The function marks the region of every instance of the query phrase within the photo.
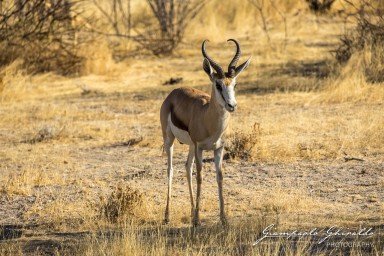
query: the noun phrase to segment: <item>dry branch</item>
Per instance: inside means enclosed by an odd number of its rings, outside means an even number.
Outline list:
[[[270,38],[267,23],[266,18],[264,12],[264,0],[249,0],[249,2],[255,6],[259,13],[261,18],[262,24],[262,28],[266,35],[269,42],[270,42]]]
[[[363,162],[364,160],[360,158],[351,157],[345,152],[343,152],[344,157],[343,155],[343,157],[345,161],[345,162],[352,161],[358,161]]]

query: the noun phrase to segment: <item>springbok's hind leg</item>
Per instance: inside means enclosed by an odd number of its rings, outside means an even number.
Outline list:
[[[172,189],[173,168],[172,164],[174,141],[175,138],[170,129],[167,132],[167,137],[165,138],[164,145],[164,149],[167,155],[167,160],[168,164],[167,171],[168,185],[167,202],[166,206],[164,223],[169,223],[169,215],[170,201]]]
[[[196,200],[196,204],[192,222],[195,227],[200,225],[199,211],[200,205],[201,192],[202,176],[202,149],[200,149],[196,144],[195,146],[195,150],[196,170],[196,177],[197,185]]]

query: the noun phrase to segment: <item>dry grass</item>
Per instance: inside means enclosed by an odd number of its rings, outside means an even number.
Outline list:
[[[176,255],[182,254],[201,255],[306,255],[314,254],[317,255],[329,255],[323,252],[324,248],[331,246],[323,244],[314,246],[310,238],[290,239],[279,238],[273,239],[273,242],[255,243],[265,224],[265,219],[248,219],[244,218],[235,222],[229,227],[225,229],[215,224],[204,227],[197,230],[186,228],[155,226],[144,228],[128,223],[118,231],[100,232],[91,234],[87,234],[79,241],[69,241],[66,246],[52,252],[61,255],[71,255],[71,249],[76,248],[78,255],[167,255],[171,254]],[[351,254],[356,255],[380,255],[380,248],[371,252],[364,250],[355,248],[351,250]],[[2,252],[17,255],[21,252],[18,246],[10,245],[2,248]],[[340,246],[330,250],[335,254],[339,254],[343,252]],[[357,243],[359,240],[345,240],[340,242],[340,244]],[[46,253],[48,252],[38,248],[34,253]],[[368,244],[371,241],[379,242],[374,239],[364,241]]]
[[[101,216],[112,222],[124,222],[128,219],[135,220],[140,219],[145,221],[148,216],[145,213],[145,208],[148,203],[149,202],[145,202],[145,196],[137,190],[135,190],[127,186],[123,187],[119,186],[111,194],[107,199],[102,198],[101,209]]]
[[[318,101],[327,103],[328,102],[332,103],[355,102],[369,102],[373,104],[382,102],[384,99],[384,88],[378,84],[374,84],[367,82],[367,78],[365,77],[366,61],[364,53],[358,53],[351,57],[351,60],[342,68],[340,76],[334,79],[330,79],[325,89],[323,94],[319,97]]]
[[[308,255],[314,249],[320,255],[351,253],[355,255],[380,255],[383,249],[380,243],[384,210],[382,171],[384,150],[383,83],[372,84],[364,78],[366,54],[353,56],[347,65],[337,70],[329,51],[335,49],[343,30],[337,10],[342,7],[338,0],[329,16],[314,17],[306,8],[305,2],[287,1],[278,7],[286,13],[288,34],[272,6],[266,5],[270,43],[261,27],[259,13],[247,2],[222,4],[215,0],[209,2],[206,8],[188,29],[184,42],[172,57],[156,58],[145,54],[117,63],[112,58],[113,51],[103,42],[90,46],[85,75],[73,78],[61,77],[51,73],[32,76],[25,75],[16,62],[0,72],[0,203],[1,225],[12,224],[14,230],[21,230],[21,237],[0,240],[0,254],[117,255],[278,255],[282,251],[288,255]],[[217,189],[213,162],[204,163],[202,210],[203,227],[190,229],[190,204],[184,168],[188,147],[179,144],[175,146],[175,172],[170,226],[162,225],[166,188],[166,165],[161,150],[162,141],[159,120],[159,106],[169,91],[178,86],[191,86],[210,92],[209,82],[201,68],[200,39],[210,39],[207,49],[212,57],[224,65],[233,55],[233,46],[223,42],[230,37],[239,38],[243,52],[242,59],[253,54],[252,66],[238,79],[237,99],[239,108],[232,116],[229,138],[232,142],[228,151],[235,158],[225,162],[224,191],[230,226],[225,228],[218,225]],[[312,241],[280,240],[267,241],[260,246],[251,246],[265,227],[274,223],[281,230],[287,230],[344,225],[353,229],[363,226],[375,226],[375,248],[368,252],[363,248],[318,248]],[[183,77],[178,85],[162,85],[172,77]],[[365,160],[344,162],[344,153]],[[126,50],[134,49],[133,45],[119,45]]]

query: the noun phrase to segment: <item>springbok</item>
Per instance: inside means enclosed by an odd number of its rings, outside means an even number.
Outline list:
[[[237,67],[235,67],[240,57],[241,52],[239,43],[233,39],[228,39],[236,44],[237,50],[233,58],[228,67],[228,72],[224,72],[220,65],[210,58],[206,52],[206,39],[202,45],[202,53],[204,57],[203,68],[212,82],[212,87],[211,96],[199,90],[192,88],[179,88],[172,91],[167,97],[161,106],[160,115],[164,145],[164,149],[168,158],[168,188],[167,201],[165,213],[165,223],[169,223],[169,212],[173,173],[172,160],[174,143],[175,137],[181,143],[189,145],[189,152],[186,164],[187,179],[189,190],[191,206],[191,213],[193,226],[200,225],[199,213],[202,177],[202,154],[203,150],[213,150],[216,173],[216,178],[218,185],[219,202],[220,206],[220,219],[223,224],[227,224],[224,208],[224,203],[222,186],[223,182],[222,166],[224,143],[224,134],[229,122],[230,112],[236,111],[237,105],[235,97],[236,78],[250,63],[250,58],[245,62]],[[196,205],[194,205],[193,192],[191,179],[194,159],[196,159],[196,178],[197,182]]]

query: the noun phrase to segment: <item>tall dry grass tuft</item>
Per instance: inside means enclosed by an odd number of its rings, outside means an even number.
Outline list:
[[[147,220],[148,216],[148,209],[149,203],[146,199],[144,194],[139,191],[128,186],[119,185],[109,196],[108,198],[101,198],[100,216],[104,218],[108,221],[114,223],[123,223],[127,221],[143,221]]]
[[[305,1],[296,1],[292,0],[286,1],[260,1],[244,0],[223,2],[218,0],[208,1],[208,3],[192,23],[186,34],[188,38],[193,38],[197,40],[209,39],[215,42],[221,42],[229,38],[250,36],[253,33],[263,33],[263,30],[277,29],[275,27],[284,28],[286,18],[299,11],[305,11],[307,8]],[[260,40],[265,37],[260,36]],[[263,19],[265,20],[265,25]]]
[[[16,60],[10,64],[0,68],[0,102],[13,101],[17,101],[21,99],[25,93],[28,83],[29,76],[25,74],[22,68],[22,60]]]
[[[380,84],[373,84],[367,81],[366,73],[367,67],[367,58],[371,53],[367,51],[362,52],[352,55],[345,67],[341,67],[341,73],[335,78],[331,78],[328,80],[324,90],[320,95],[318,99],[319,102],[328,103],[359,102],[379,103],[384,101],[384,87]]]
[[[82,47],[79,51],[79,55],[87,57],[80,73],[84,75],[94,74],[97,75],[107,75],[117,67],[116,63],[113,58],[113,53],[107,43],[103,39],[99,39],[97,44],[95,41],[86,47]]]

